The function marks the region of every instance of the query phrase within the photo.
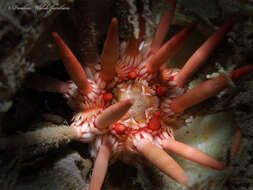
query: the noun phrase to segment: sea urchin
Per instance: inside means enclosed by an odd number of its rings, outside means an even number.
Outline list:
[[[100,189],[104,180],[110,158],[116,158],[128,162],[138,161],[137,157],[145,158],[173,179],[187,186],[190,180],[186,177],[182,168],[167,154],[165,150],[173,152],[190,160],[217,170],[222,170],[226,168],[224,164],[202,152],[194,148],[175,140],[172,123],[184,110],[205,100],[217,94],[229,85],[231,81],[236,79],[253,69],[253,66],[245,66],[234,71],[228,76],[222,76],[206,81],[186,92],[184,87],[188,80],[206,60],[212,51],[216,47],[232,26],[233,21],[229,20],[194,53],[181,70],[168,68],[164,64],[177,53],[191,32],[193,26],[185,28],[163,45],[162,44],[174,14],[176,1],[171,1],[172,8],[170,12],[164,11],[157,32],[151,44],[143,40],[145,24],[142,18],[140,18],[140,31],[138,40],[133,35],[127,43],[119,44],[117,19],[113,17],[106,39],[101,57],[101,63],[88,64],[83,68],[71,51],[57,33],[53,35],[65,67],[73,82],[65,82],[55,81],[58,85],[51,85],[45,90],[63,93],[72,109],[76,112],[71,125],[71,130],[77,140],[91,143],[91,155],[96,158],[89,189],[95,190]]]

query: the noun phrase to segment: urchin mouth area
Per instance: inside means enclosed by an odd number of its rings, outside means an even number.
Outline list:
[[[130,81],[121,83],[115,87],[114,92],[116,102],[117,101],[122,101],[128,99],[133,99],[134,103],[130,109],[125,115],[119,122],[134,129],[138,129],[141,128],[146,127],[148,123],[156,111],[158,111],[159,107],[159,99],[156,95],[156,92],[150,87],[146,81],[138,80],[134,80]]]

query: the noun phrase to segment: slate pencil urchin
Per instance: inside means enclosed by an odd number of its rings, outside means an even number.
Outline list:
[[[167,67],[163,65],[175,55],[187,39],[194,26],[187,27],[173,37],[169,41],[162,45],[175,11],[176,1],[171,0],[171,12],[165,11],[162,16],[155,36],[151,43],[143,40],[145,25],[144,19],[139,18],[140,31],[138,40],[133,34],[126,44],[120,44],[118,37],[118,20],[113,17],[99,62],[94,64],[88,64],[84,69],[75,56],[57,33],[53,35],[65,67],[73,82],[63,82],[55,80],[50,84],[45,84],[44,90],[62,93],[67,99],[70,106],[75,112],[70,132],[74,134],[75,140],[91,143],[91,155],[96,158],[89,189],[94,190],[101,189],[110,159],[114,158],[129,162],[137,161],[141,158],[147,160],[166,174],[177,181],[187,186],[190,179],[186,177],[183,170],[166,151],[173,152],[181,156],[205,166],[218,170],[226,169],[225,165],[219,161],[194,148],[175,140],[173,127],[171,123],[175,120],[176,116],[182,114],[184,110],[201,102],[217,94],[230,85],[232,80],[236,80],[241,76],[253,70],[253,66],[245,66],[235,70],[228,76],[221,76],[209,80],[198,85],[186,92],[184,87],[188,80],[208,58],[211,53],[233,25],[232,19],[226,21],[222,27],[215,33],[194,53],[181,70]]]

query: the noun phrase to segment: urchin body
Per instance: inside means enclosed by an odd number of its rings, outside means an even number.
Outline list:
[[[66,96],[70,105],[77,104],[84,107],[79,109],[86,110],[83,112],[79,112],[74,116],[72,126],[77,130],[81,140],[83,141],[92,143],[91,150],[92,156],[95,158],[104,135],[110,140],[112,147],[113,155],[118,155],[123,152],[138,153],[135,147],[140,139],[146,139],[151,141],[159,147],[162,148],[162,140],[167,139],[174,139],[174,132],[172,127],[168,125],[168,119],[174,115],[170,108],[171,99],[180,95],[184,92],[183,88],[177,87],[172,79],[166,84],[168,88],[167,92],[162,95],[159,93],[158,89],[163,83],[157,74],[148,73],[144,67],[146,63],[153,55],[145,55],[151,48],[146,47],[139,51],[138,59],[134,65],[124,60],[119,60],[116,66],[116,70],[117,74],[109,85],[109,89],[106,88],[106,84],[101,79],[101,66],[95,65],[91,68],[87,67],[86,72],[88,69],[88,76],[92,82],[93,86],[93,96],[81,98],[82,94],[78,91],[77,87],[73,88],[72,90],[77,92],[72,92],[73,96]],[[129,99],[133,100],[133,104],[127,113],[119,120],[104,129],[99,129],[96,127],[95,120],[105,109],[111,105]],[[169,78],[174,79],[179,71],[176,69],[170,69]],[[104,95],[109,92],[113,95],[110,101],[105,100]],[[155,125],[150,124],[152,120],[159,120],[159,124]],[[119,70],[124,70],[125,77],[120,76]],[[136,77],[130,77],[131,73],[135,73]]]

